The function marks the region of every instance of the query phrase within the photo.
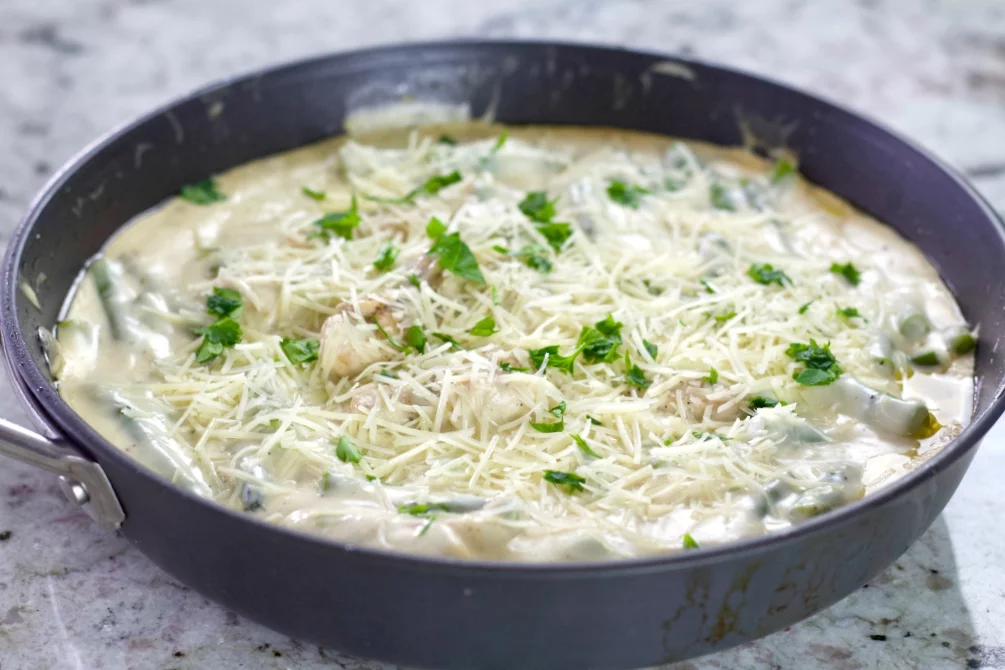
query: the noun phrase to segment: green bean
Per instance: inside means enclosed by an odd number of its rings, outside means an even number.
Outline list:
[[[120,280],[110,261],[103,258],[97,258],[91,264],[89,270],[94,280],[100,301],[108,319],[111,335],[114,340],[122,340],[129,332],[128,317],[120,287]]]
[[[976,346],[977,340],[967,328],[960,326],[947,328],[943,332],[943,337],[946,341],[948,350],[955,355],[960,356],[964,355],[973,351]]]
[[[201,472],[192,462],[182,445],[169,434],[169,420],[150,403],[144,400],[136,400],[128,398],[117,391],[110,394],[112,404],[126,429],[136,441],[138,459],[159,473],[199,495],[209,497],[212,493]]]
[[[789,509],[789,518],[794,521],[802,521],[835,509],[846,503],[843,487],[835,485],[825,485],[813,488],[803,493],[794,501]]]
[[[939,366],[943,361],[936,350],[927,350],[912,357],[911,362],[917,365],[926,366]]]
[[[828,386],[815,387],[805,392],[815,393],[818,398],[834,404],[840,413],[857,419],[877,429],[903,436],[913,436],[924,430],[930,412],[923,402],[916,400],[901,399],[874,389],[849,376],[845,375]]]

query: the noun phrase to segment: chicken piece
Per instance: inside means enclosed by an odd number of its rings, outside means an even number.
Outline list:
[[[328,318],[321,329],[320,361],[322,368],[333,382],[339,378],[356,376],[371,364],[384,360],[386,353],[380,342],[381,335],[370,328],[353,320],[349,313],[339,313]],[[381,323],[380,316],[375,316],[376,322]]]
[[[443,272],[437,260],[437,257],[427,254],[423,254],[411,262],[408,267],[409,274],[414,274],[426,282],[434,289],[438,288],[442,282],[443,276]]]

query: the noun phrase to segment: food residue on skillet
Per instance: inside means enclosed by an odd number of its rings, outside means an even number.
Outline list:
[[[431,555],[523,561],[583,560],[650,555],[702,547],[787,527],[861,497],[936,452],[969,421],[975,334],[928,260],[898,234],[802,179],[792,159],[761,160],[748,153],[621,130],[468,124],[367,138],[342,137],[263,159],[194,184],[122,230],[90,264],[54,334],[42,333],[62,397],[112,443],[183,487],[269,521],[352,543]]]

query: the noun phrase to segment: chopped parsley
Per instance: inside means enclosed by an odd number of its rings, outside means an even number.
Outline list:
[[[359,463],[362,458],[362,454],[359,450],[353,443],[348,436],[342,435],[338,441],[336,449],[336,454],[339,459],[344,462],[355,463]]]
[[[415,188],[403,196],[388,198],[361,193],[362,197],[368,200],[389,204],[402,204],[412,202],[419,194],[435,195],[445,188],[461,181],[463,176],[456,170],[448,174],[434,176],[428,179],[421,185]]]
[[[281,339],[280,346],[283,352],[292,363],[305,363],[313,361],[318,358],[319,348],[320,343],[319,340],[308,339],[296,340],[285,338]]]
[[[444,333],[440,332],[433,332],[432,336],[437,338],[444,342],[451,344],[451,346],[457,349],[462,349],[463,347],[452,337]]]
[[[569,493],[584,491],[585,478],[572,473],[550,470],[544,470],[544,480],[557,486],[566,488]]]
[[[812,386],[826,385],[831,383],[839,377],[842,371],[836,359],[831,352],[828,345],[820,346],[812,338],[809,344],[793,343],[786,349],[786,354],[794,360],[805,364],[806,369],[793,374],[793,378],[801,385]]]
[[[413,324],[407,329],[405,338],[407,345],[415,350],[420,354],[424,353],[425,347],[427,343],[427,337],[422,328],[417,324]]]
[[[446,230],[446,225],[438,218],[433,216],[427,224],[425,230],[427,236],[434,240],[440,237]]]
[[[611,180],[606,190],[608,197],[613,201],[623,206],[633,209],[638,209],[641,203],[641,197],[651,191],[635,185],[631,185],[619,180]]]
[[[207,296],[206,303],[207,312],[218,317],[239,317],[243,304],[243,300],[241,294],[236,290],[229,288],[214,287],[212,294]]]
[[[550,414],[558,418],[557,422],[542,423],[530,422],[530,425],[536,430],[543,433],[552,433],[564,431],[564,414],[566,410],[566,402],[562,401],[557,405],[548,410]]]
[[[509,363],[504,361],[499,364],[500,369],[506,372],[526,372],[530,369],[526,367],[517,367],[513,366]]]
[[[386,369],[382,369],[378,374],[380,376],[392,379],[400,379],[397,375]]]
[[[557,369],[572,375],[575,359],[580,352],[580,349],[575,349],[569,356],[560,356],[558,345],[552,345],[542,348],[529,350],[528,353],[531,359],[534,369],[540,369],[547,357],[547,367]]]
[[[212,178],[208,178],[190,185],[186,185],[181,188],[180,195],[181,198],[196,205],[206,205],[225,200],[226,196],[218,190],[215,182]]]
[[[626,381],[631,385],[643,390],[647,389],[652,383],[645,377],[644,373],[637,364],[631,364],[630,360],[626,351],[625,358],[625,363],[627,368]]]
[[[574,434],[571,436],[581,451],[587,455],[594,458],[601,458],[588,444],[580,435]]]
[[[528,193],[518,205],[519,210],[532,221],[540,223],[549,223],[556,214],[555,205],[558,199],[548,200],[547,193],[543,191],[536,191]]]
[[[409,274],[408,281],[411,285],[417,288],[421,288],[421,281],[417,274]]]
[[[196,362],[201,363],[208,362],[222,353],[225,348],[231,348],[241,341],[243,334],[241,326],[232,317],[224,317],[207,327],[194,330],[195,334],[203,335],[203,340],[196,352]]]
[[[775,399],[763,396],[755,396],[749,401],[749,405],[752,409],[771,408],[784,404]]]
[[[837,313],[841,316],[848,319],[855,318],[861,318],[861,315],[856,307],[846,307],[844,308],[837,308]]]
[[[508,130],[503,130],[498,137],[495,143],[490,151],[490,154],[494,154],[500,150],[504,145],[508,139]]]
[[[485,337],[490,336],[497,332],[495,319],[491,316],[487,316],[476,323],[469,331],[470,334],[481,337]]]
[[[378,321],[375,319],[371,321],[375,326],[378,330],[385,338],[390,345],[399,351],[405,351],[405,347],[403,346],[395,340],[390,335]]]
[[[410,503],[398,507],[398,512],[415,516],[426,516],[435,511],[450,511],[449,505],[442,503]]]
[[[454,138],[446,134],[441,134],[437,141],[438,143],[450,146],[456,146],[457,142]]]
[[[658,353],[658,347],[644,339],[643,340],[643,345],[645,349],[651,358],[652,358],[654,361]]]
[[[719,183],[713,183],[710,187],[709,194],[712,205],[716,209],[727,211],[735,211],[736,209],[729,192],[728,189]]]
[[[543,224],[537,225],[536,229],[548,242],[551,247],[556,251],[560,251],[563,247],[565,243],[572,234],[572,226],[568,223],[550,222]]]
[[[590,362],[614,362],[618,356],[618,348],[622,342],[620,333],[623,323],[614,320],[612,314],[608,314],[604,320],[595,323],[594,327],[587,326],[582,329],[577,344],[577,348],[582,351],[584,359]]]
[[[728,321],[736,317],[738,313],[735,311],[730,311],[730,312],[718,315],[716,315],[713,317],[715,321],[720,323]]]
[[[704,288],[707,293],[712,294],[716,293],[715,289],[704,279],[700,279],[700,283]]]
[[[379,248],[377,256],[373,263],[374,267],[381,271],[387,271],[393,266],[400,252],[391,242],[386,242]]]
[[[708,375],[701,378],[710,384],[717,384],[719,377],[719,373],[715,367],[710,367]]]
[[[480,270],[477,260],[471,250],[460,238],[459,232],[450,234],[444,234],[440,235],[428,253],[438,255],[438,263],[442,269],[449,271],[458,276],[485,285],[485,279]]]
[[[358,202],[354,193],[351,200],[350,208],[342,212],[329,212],[312,223],[319,228],[310,235],[309,239],[319,238],[329,241],[333,235],[348,240],[352,239],[353,232],[359,225],[361,221],[358,211]]]
[[[797,311],[800,315],[806,313],[814,301],[812,300],[805,303],[799,307]]]
[[[700,544],[688,533],[684,533],[682,540],[682,545],[683,549],[687,550],[694,549],[700,549]]]
[[[841,275],[853,286],[858,286],[861,279],[861,272],[850,262],[843,264],[833,263],[830,267],[830,272]]]
[[[587,420],[593,425],[599,426],[603,426],[602,422],[593,417],[589,415],[586,415]]]
[[[314,190],[304,185],[301,190],[302,194],[312,199],[318,201],[323,201],[326,197],[326,193],[323,191]]]
[[[785,158],[780,158],[775,164],[770,176],[770,182],[773,184],[777,184],[796,174],[796,167]]]
[[[527,266],[544,274],[550,273],[553,267],[551,262],[544,254],[548,253],[545,248],[539,245],[533,244],[522,247],[519,251],[513,252],[506,248],[498,245],[493,247],[494,250],[500,253],[524,259]]]
[[[784,271],[774,268],[771,264],[763,263],[756,263],[751,265],[747,273],[749,277],[759,284],[768,285],[775,283],[780,286],[791,285],[791,280]]]

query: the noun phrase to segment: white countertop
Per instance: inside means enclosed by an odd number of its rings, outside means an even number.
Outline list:
[[[0,236],[5,240],[33,194],[57,165],[106,129],[209,80],[303,55],[395,41],[451,36],[563,38],[674,52],[768,75],[846,104],[913,137],[967,173],[999,210],[1005,210],[1005,3],[998,0],[809,1],[787,0],[676,2],[634,0],[474,0],[257,2],[227,0],[0,0]],[[101,530],[61,497],[53,477],[0,459],[0,668],[7,670],[119,668],[354,668],[385,668],[292,640],[244,620],[174,582],[122,539]],[[1005,668],[1005,537],[999,503],[1005,472],[1005,424],[999,424],[985,441],[957,495],[927,534],[887,571],[837,605],[785,631],[737,649],[674,666],[679,669],[740,668]],[[0,386],[0,415],[25,420],[5,384]]]

